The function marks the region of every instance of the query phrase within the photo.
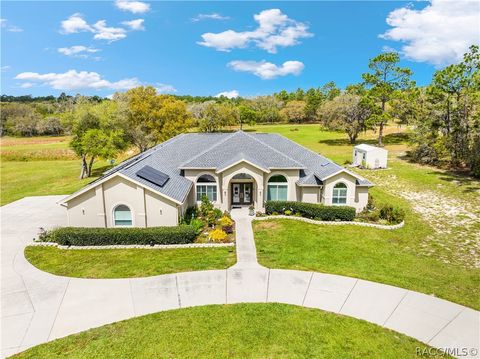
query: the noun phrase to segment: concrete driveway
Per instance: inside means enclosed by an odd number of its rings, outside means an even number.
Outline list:
[[[480,312],[447,301],[404,289],[348,277],[311,272],[270,269],[262,267],[257,263],[250,217],[241,211],[233,213],[237,224],[237,264],[229,269],[183,273],[143,278],[102,280],[59,277],[40,271],[28,263],[23,256],[23,249],[36,235],[39,226],[50,227],[65,225],[66,214],[62,207],[55,205],[63,196],[27,197],[1,208],[2,231],[1,241],[2,257],[1,294],[2,356],[7,356],[38,344],[112,322],[159,311],[200,305],[251,302],[277,302],[316,308],[362,319],[406,334],[434,347],[447,349],[450,353],[459,357],[478,357]],[[468,355],[462,355],[463,350],[468,350]]]

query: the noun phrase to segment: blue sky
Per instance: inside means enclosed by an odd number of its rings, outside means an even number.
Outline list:
[[[402,65],[410,67],[418,84],[427,84],[436,68],[458,61],[470,44],[479,42],[480,5],[477,1],[433,2],[360,1],[350,2],[148,2],[125,0],[108,1],[2,2],[1,55],[1,93],[6,94],[57,95],[62,92],[106,96],[139,84],[154,85],[161,92],[198,95],[214,95],[224,92],[246,96],[266,94],[285,89],[317,87],[333,79],[340,87],[361,81],[361,73],[367,71],[368,60],[383,51],[394,49],[401,52]]]

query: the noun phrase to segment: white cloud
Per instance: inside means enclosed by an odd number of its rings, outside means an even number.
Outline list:
[[[233,70],[241,72],[249,72],[263,79],[273,79],[280,76],[285,76],[290,74],[295,75],[299,75],[304,68],[304,64],[299,61],[288,61],[284,62],[280,67],[272,63],[264,61],[259,62],[253,61],[242,61],[238,60],[236,61],[232,61],[227,65],[233,69]]]
[[[92,25],[83,19],[83,15],[76,13],[67,18],[68,19],[61,22],[61,32],[64,34],[69,34],[81,32],[90,32],[94,34],[94,39],[99,40],[107,40],[109,43],[123,39],[127,37],[127,29],[120,27],[115,27],[107,26],[106,20],[100,20]],[[137,20],[126,21],[121,24],[126,25],[131,31],[144,30],[143,19],[135,19]]]
[[[232,90],[230,91],[226,91],[218,93],[215,97],[219,97],[223,96],[229,98],[235,98],[239,96],[239,92],[236,90]]]
[[[76,13],[72,15],[67,19],[62,21],[61,24],[62,32],[65,34],[69,34],[87,31],[90,32],[94,32],[94,29],[83,19],[83,15],[79,13]]]
[[[137,30],[137,31],[141,30],[145,30],[145,29],[144,25],[143,27],[144,19],[134,19],[136,20],[126,21],[122,22],[123,25],[127,26],[132,30]]]
[[[10,25],[8,20],[4,18],[1,18],[0,21],[0,27],[6,29],[6,31],[13,32],[22,32],[23,30],[23,29],[19,27],[14,25]]]
[[[149,11],[151,6],[147,3],[138,1],[120,0],[116,0],[115,2],[115,6],[120,9],[122,10],[131,12],[135,14],[140,13],[145,13]]]
[[[95,89],[97,90],[104,89],[123,90],[132,88],[140,85],[138,78],[129,78],[120,80],[116,82],[111,82],[103,78],[100,74],[93,72],[70,70],[64,73],[51,73],[41,74],[33,72],[24,72],[17,75],[15,79],[29,82],[30,83],[38,83],[49,86],[55,89],[62,90],[91,89]]]
[[[1,72],[3,72],[7,71],[12,67],[8,65],[4,65],[6,66],[1,66]]]
[[[155,86],[156,89],[158,93],[172,93],[177,91],[176,88],[169,84],[157,83]]]
[[[271,53],[277,53],[277,47],[286,47],[295,45],[299,43],[299,39],[314,36],[308,30],[308,25],[291,19],[278,9],[269,9],[254,15],[254,19],[258,23],[258,27],[252,31],[238,32],[230,29],[220,33],[205,33],[201,35],[203,40],[197,43],[203,46],[215,48],[220,51],[229,51],[235,48],[244,48],[252,44]]]
[[[228,16],[224,16],[218,13],[213,13],[209,14],[199,14],[195,17],[190,20],[193,22],[198,22],[204,20],[228,20],[231,18]]]
[[[26,82],[24,83],[23,83],[19,86],[22,88],[30,88],[34,86],[34,83]]]
[[[480,19],[479,2],[462,0],[456,1],[433,0],[423,10],[416,10],[409,6],[396,9],[389,14],[386,21],[392,28],[379,36],[387,40],[400,41],[404,43],[401,49],[402,54],[413,61],[426,62],[439,66],[460,61],[470,45],[480,43]]]
[[[89,54],[95,53],[101,50],[95,48],[83,46],[84,45],[73,45],[75,46],[59,48],[58,47],[57,51],[62,54],[68,56],[87,58]]]
[[[95,32],[94,39],[101,40],[106,40],[109,42],[117,41],[126,37],[126,31],[124,28],[108,27],[105,20],[99,20],[93,25]]]

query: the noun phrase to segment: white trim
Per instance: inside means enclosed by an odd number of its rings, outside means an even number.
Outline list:
[[[339,180],[333,185],[332,190],[331,204],[337,206],[344,206],[348,205],[348,198],[349,200],[348,193],[348,185],[341,180]],[[338,188],[339,189],[344,189],[346,190],[346,194],[345,197],[342,196],[340,197],[337,196],[337,199],[343,198],[345,198],[345,203],[333,203],[333,199],[335,198],[334,192],[336,189],[335,187],[340,184],[342,184],[346,187]]]
[[[195,201],[198,205],[202,201],[197,199],[197,186],[203,186],[201,185],[208,186],[215,186],[216,188],[217,199],[214,201],[210,201],[213,203],[218,203],[222,202],[218,200],[219,196],[219,179],[216,173],[205,172],[201,172],[196,176],[194,184],[194,197]],[[201,176],[205,176],[203,175],[207,175],[215,179],[215,183],[209,182],[200,182],[199,184],[198,180]]]
[[[87,185],[83,188],[67,197],[58,203],[64,206],[68,202],[74,198],[103,183],[118,176],[137,185],[163,197],[177,204],[183,205],[183,203],[168,196],[145,185],[140,182],[133,179],[127,176],[117,172],[97,182],[93,182]]]
[[[344,172],[351,175],[356,178],[361,180],[365,180],[366,179],[359,175],[344,168],[342,168],[342,169],[328,176],[321,179],[323,181],[324,181],[340,173]],[[357,186],[366,186],[370,187],[374,185],[372,184],[363,184],[359,185],[355,184]]]
[[[208,183],[196,183],[195,186],[195,201],[198,203],[196,204],[201,203],[201,200],[198,200],[198,194],[197,187],[200,186],[211,187],[215,187],[216,189],[216,200],[210,200],[210,202],[214,203],[218,203],[219,192],[218,189],[218,184]],[[207,190],[206,196],[208,197],[208,192]]]
[[[340,173],[344,172],[353,176],[358,179],[364,179],[362,178],[361,178],[357,175],[349,171],[344,168],[340,170],[321,179],[323,181],[327,180],[332,177]]]
[[[112,207],[111,214],[112,212],[112,219],[111,223],[113,228],[128,228],[135,227],[135,214],[130,204],[123,201],[119,202],[116,202]],[[131,214],[131,218],[132,224],[130,225],[123,225],[125,226],[119,225],[117,226],[115,223],[115,209],[122,205],[127,206]]]
[[[289,198],[289,176],[284,173],[277,171],[273,172],[267,177],[266,182],[266,191],[264,191],[264,200],[268,202],[269,185],[280,186],[286,186],[287,188],[287,197],[286,199],[288,202]],[[286,182],[269,182],[270,178],[274,176],[279,176],[277,175],[283,176],[286,180]],[[277,197],[278,195],[278,186],[277,188]]]
[[[177,244],[171,244],[163,245],[157,244],[153,245],[139,245],[135,244],[125,245],[108,245],[86,246],[69,246],[61,245],[55,242],[34,242],[29,244],[26,246],[37,247],[55,247],[62,250],[73,250],[96,249],[102,250],[115,249],[166,249],[189,248],[207,248],[230,247],[235,247],[235,242],[219,243],[199,243]]]
[[[288,183],[289,176],[282,172],[278,171],[274,172],[273,172],[268,176],[267,177],[266,183],[268,184],[269,183],[269,179],[274,176],[279,175],[283,176],[286,180],[286,182],[271,182],[274,183]]]
[[[245,159],[242,159],[227,166],[216,170],[215,173],[218,173],[216,174],[223,172],[228,169],[240,163],[244,162],[250,165],[263,171],[264,172],[269,173],[271,172],[269,169],[263,168]]]

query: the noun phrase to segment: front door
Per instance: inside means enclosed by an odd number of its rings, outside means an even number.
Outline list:
[[[252,183],[232,183],[232,204],[239,205],[244,205],[251,204],[252,202]]]

